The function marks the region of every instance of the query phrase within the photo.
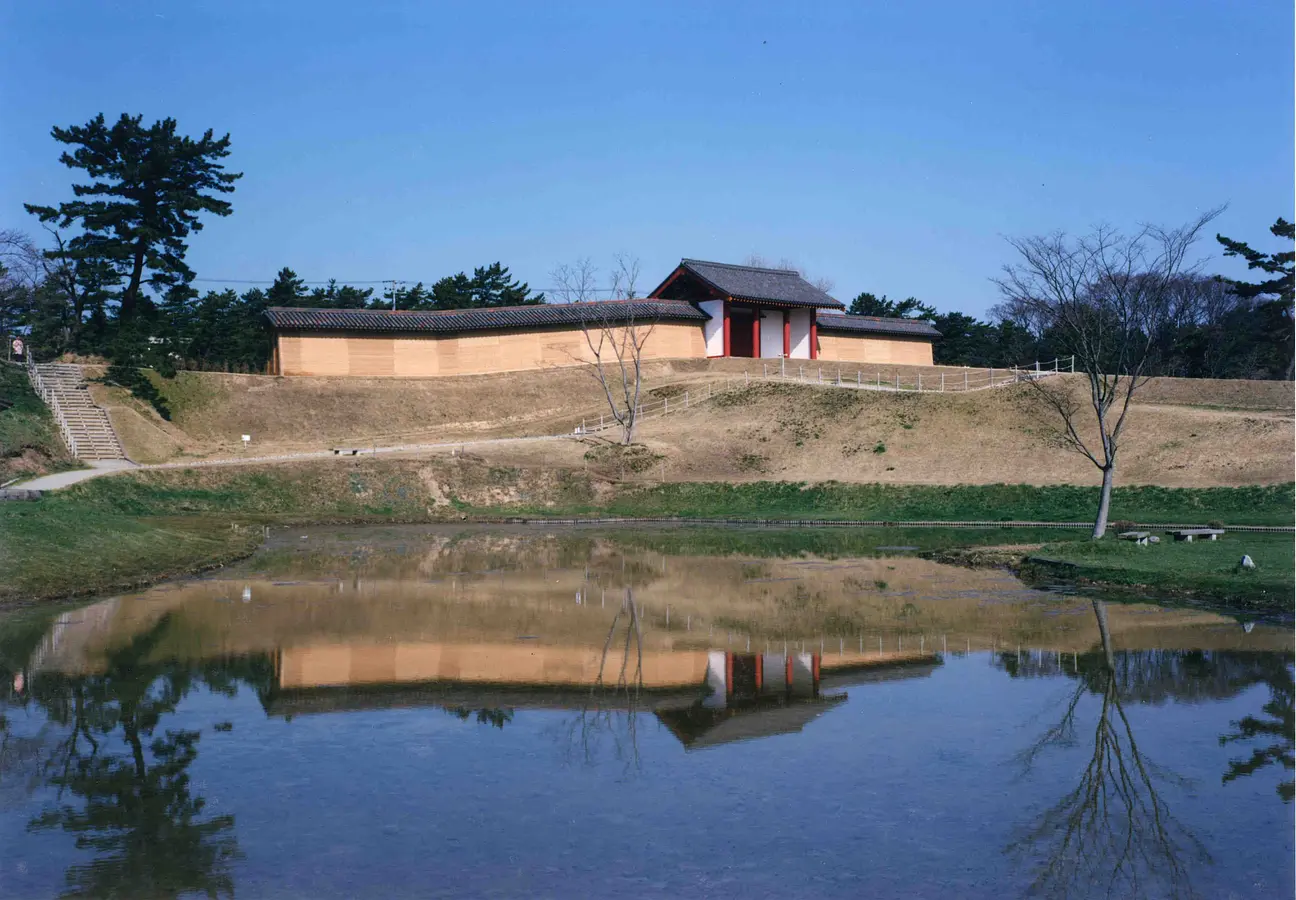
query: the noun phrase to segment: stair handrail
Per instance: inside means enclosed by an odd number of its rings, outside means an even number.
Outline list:
[[[38,395],[51,411],[64,441],[73,457],[79,458],[77,442],[71,430],[64,413],[52,388],[46,384],[33,359],[29,356],[26,366],[29,379]]]

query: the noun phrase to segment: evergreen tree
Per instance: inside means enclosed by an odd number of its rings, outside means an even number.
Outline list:
[[[83,170],[92,182],[72,186],[77,199],[53,207],[25,204],[28,211],[63,229],[76,225],[80,232],[51,256],[71,263],[98,262],[126,283],[117,298],[122,319],[132,318],[140,307],[142,287],[147,283],[160,292],[178,284],[188,284],[194,276],[184,261],[189,234],[202,229],[201,213],[228,216],[232,205],[216,195],[232,192],[240,173],[226,173],[220,161],[229,154],[229,135],[216,139],[210,129],[198,140],[177,134],[177,123],[169,117],[144,128],[141,116],[123,115],[109,128],[102,113],[83,126],[53,127],[53,139],[77,149],[62,153],[59,160],[69,168]]]
[[[854,298],[847,311],[851,315],[857,315],[889,318],[932,319],[938,316],[935,308],[910,297],[903,301],[889,301],[885,294],[880,297],[869,292],[862,292]]]
[[[1270,277],[1258,282],[1231,281],[1234,293],[1243,300],[1260,300],[1255,310],[1264,324],[1264,333],[1258,336],[1268,347],[1261,355],[1270,358],[1270,364],[1280,369],[1288,381],[1293,378],[1294,351],[1293,340],[1294,303],[1296,299],[1296,252],[1290,249],[1268,254],[1255,250],[1245,243],[1217,235],[1216,239],[1225,248],[1224,256],[1245,258],[1250,270],[1258,270]],[[1274,236],[1288,242],[1296,241],[1296,226],[1280,217],[1270,229]]]
[[[437,310],[470,308],[474,305],[473,282],[462,272],[452,276],[448,276],[439,280],[433,284],[431,291],[430,308]]]
[[[498,261],[488,266],[475,268],[471,284],[472,306],[477,307],[493,307],[543,304],[545,300],[543,293],[532,295],[528,285],[510,277],[509,270]]]

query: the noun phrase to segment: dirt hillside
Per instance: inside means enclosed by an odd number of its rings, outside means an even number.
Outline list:
[[[1024,386],[960,393],[875,392],[759,381],[744,386],[734,381],[745,372],[761,374],[758,360],[659,362],[646,369],[645,387],[651,402],[724,384],[731,390],[702,405],[645,422],[638,437],[648,446],[647,464],[661,477],[683,480],[827,480],[914,483],[1092,483],[1094,466],[1059,443],[1052,417]],[[567,368],[531,373],[427,379],[283,378],[191,372],[158,382],[174,412],[171,423],[117,389],[92,388],[110,412],[132,458],[142,462],[239,455],[241,434],[250,434],[255,455],[348,446],[570,433],[583,417],[596,418],[603,404],[600,387],[585,369]],[[1119,483],[1188,486],[1285,483],[1293,479],[1292,389],[1287,383],[1156,379],[1143,389],[1123,441]],[[580,466],[601,458],[589,442],[556,441],[473,450],[505,464]],[[871,369],[865,376],[938,383],[942,371],[951,385],[963,382],[963,368],[891,368]],[[821,373],[825,381],[837,380],[834,366]],[[854,380],[856,372],[842,370],[843,380]],[[1079,377],[1063,376],[1080,388]]]

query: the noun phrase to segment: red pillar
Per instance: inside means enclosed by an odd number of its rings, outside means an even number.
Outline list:
[[[731,652],[726,652],[726,696],[733,696],[735,692],[734,687],[734,654]]]
[[[761,325],[763,313],[759,308],[755,310],[753,320],[753,358],[760,358],[762,355],[761,340]]]
[[[815,311],[812,309],[811,314],[812,317],[810,327],[810,359],[818,359],[818,343],[817,322],[815,318]]]
[[[785,689],[790,691],[793,683],[793,667],[792,654],[788,651],[785,655]]]
[[[790,358],[790,349],[791,345],[790,332],[790,312],[787,310],[783,310],[783,354],[784,358]]]
[[[730,303],[726,300],[723,304],[723,356],[727,358],[731,353],[731,332],[730,309]]]
[[[755,685],[757,693],[760,693],[763,687],[763,657],[760,653],[755,656]]]

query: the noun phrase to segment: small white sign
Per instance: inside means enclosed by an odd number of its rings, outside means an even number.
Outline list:
[[[245,444],[251,441],[251,436],[247,434],[244,434],[240,437]]]

